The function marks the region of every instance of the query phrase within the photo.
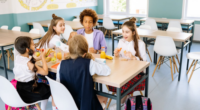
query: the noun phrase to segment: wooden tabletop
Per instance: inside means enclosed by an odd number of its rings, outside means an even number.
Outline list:
[[[137,28],[138,33],[140,37],[155,38],[158,36],[167,36],[172,37],[174,41],[186,42],[184,41],[188,40],[191,36],[192,38],[192,33],[176,32],[163,31],[159,30],[155,31],[156,30],[151,30],[141,29]],[[112,34],[122,34],[122,29],[119,30],[113,31],[112,30]]]
[[[155,19],[157,23],[169,23],[170,19],[171,20],[179,21],[181,24],[188,25],[192,24],[194,21],[194,20],[180,19],[173,19],[159,18],[153,18],[149,17],[149,18],[154,19]],[[146,21],[146,19],[149,19],[147,18],[142,18],[144,19],[140,19],[140,21]]]
[[[80,22],[72,21],[65,21],[65,24],[71,26],[73,30],[76,30],[84,28],[82,24]],[[51,20],[47,20],[43,21],[37,21],[37,23],[39,23],[44,27],[48,27],[48,24],[52,23],[51,22]],[[29,25],[33,25],[32,21],[31,23],[26,23]]]
[[[134,16],[121,15],[98,15],[98,19],[103,20],[103,17],[107,16],[105,17],[109,17],[114,21],[119,21],[129,19],[133,17]],[[75,16],[76,19],[78,16]]]
[[[98,82],[99,83],[116,87],[121,87],[134,77],[137,75],[149,66],[150,64],[149,62],[139,61],[135,60],[123,61],[119,58],[115,57],[114,60],[106,60],[106,64],[110,67],[111,71],[111,74],[108,76],[102,76],[94,75],[93,78],[94,82]],[[51,66],[53,65],[55,65],[50,62],[47,64],[49,68],[49,71],[56,73],[57,73],[57,71],[56,69],[52,69]],[[94,57],[98,58],[101,56],[95,54]],[[40,61],[35,64],[38,64],[40,67],[41,65],[41,61]]]
[[[41,35],[39,34],[34,34],[25,32],[21,32],[9,30],[0,29],[0,46],[5,46],[9,45],[14,44],[15,39],[20,36],[28,36],[32,38],[32,39],[36,39],[41,37]]]

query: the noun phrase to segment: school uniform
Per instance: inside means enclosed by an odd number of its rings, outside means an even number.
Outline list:
[[[78,31],[77,29],[77,34],[80,34],[86,37],[87,42],[88,40],[89,47],[92,47],[96,50],[101,50],[101,47],[105,47],[105,52],[107,52],[107,47],[105,39],[103,32],[99,30],[93,29],[93,32],[90,34],[85,33],[85,29],[79,29]]]
[[[134,41],[131,41],[129,42],[124,39],[120,39],[118,44],[118,48],[122,48],[119,54],[120,57],[125,58],[127,57],[124,55],[124,51],[128,52],[128,51],[132,53],[132,55],[134,55],[135,57],[136,52],[134,48]],[[144,74],[144,72],[142,72],[133,78],[123,86],[122,85],[121,93],[125,92],[130,87],[138,81]],[[139,38],[138,43],[139,53],[141,57],[144,60],[142,61],[146,61],[146,50],[145,43],[141,40]],[[132,94],[135,91],[140,91],[144,90],[145,86],[145,80],[143,80],[139,85],[135,87],[133,91],[132,91],[128,94]],[[109,91],[116,92],[116,88],[111,86],[109,86]],[[136,56],[137,60],[140,60],[139,57]]]
[[[50,88],[49,86],[43,83],[37,83],[37,87],[33,90],[33,86],[34,82],[35,74],[32,70],[29,70],[29,68],[27,64],[30,60],[29,58],[21,56],[19,52],[18,53],[16,49],[14,49],[14,65],[13,72],[15,76],[15,80],[17,80],[17,85],[16,87],[17,91],[24,102],[28,103],[32,103],[38,101],[48,99],[50,96],[51,95]]]
[[[78,59],[73,59],[63,60],[57,69],[57,81],[62,83],[69,91],[74,99],[77,106],[79,110],[103,110],[103,109],[97,98],[96,94],[94,90],[94,84],[92,76],[95,74],[99,75],[106,76],[110,74],[110,70],[108,66],[106,64],[99,62],[94,61],[90,59],[86,59],[81,57],[76,58]]]

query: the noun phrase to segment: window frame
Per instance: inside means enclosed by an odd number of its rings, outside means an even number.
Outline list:
[[[105,13],[109,15],[114,15],[118,14],[123,15],[129,15],[137,17],[148,17],[149,5],[149,0],[147,0],[147,8],[146,12],[148,13],[144,14],[131,14],[129,8],[129,0],[126,0],[126,12],[111,12],[110,9],[110,2],[109,4],[110,0],[103,0],[106,2],[104,3],[106,6],[104,8],[105,11],[106,9]]]
[[[196,20],[200,21],[200,17],[187,17],[187,13],[188,5],[188,0],[183,0],[183,4],[182,15],[182,19],[189,19]]]

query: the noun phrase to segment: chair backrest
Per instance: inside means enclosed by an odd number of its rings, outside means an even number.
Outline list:
[[[81,20],[77,18],[73,19],[73,21],[75,21],[79,22]]]
[[[40,31],[40,33],[43,37],[45,34],[45,33],[44,29],[40,23],[33,22],[33,28],[35,29],[39,29]]]
[[[51,91],[54,101],[56,105],[59,110],[78,110],[78,109],[72,96],[65,86],[58,82],[53,80],[46,76],[46,77],[49,82]]]
[[[179,21],[175,21],[171,20],[169,23],[167,31],[176,32],[182,32],[182,30],[181,23]]]
[[[151,30],[151,26],[147,25],[142,25],[138,28],[142,29],[146,29]]]
[[[16,26],[12,28],[12,31],[21,31],[21,27],[17,26]]]
[[[5,78],[1,76],[0,77],[0,89],[1,87],[0,92],[0,96],[3,101],[3,102],[12,107],[23,107],[27,105],[27,104],[23,102],[21,98],[12,84]]]
[[[147,19],[145,22],[145,25],[147,25],[151,26],[151,29],[154,30],[158,30],[158,27],[156,21],[153,19],[149,19],[151,18]]]
[[[0,29],[4,29],[8,30],[8,26],[4,25],[0,27],[2,28]]]
[[[111,29],[115,28],[114,24],[111,18],[107,17],[104,17],[103,20],[103,27],[106,29]]]
[[[32,29],[28,32],[31,33],[40,34],[40,30],[38,29]]]
[[[177,54],[177,52],[175,44],[172,38],[167,36],[157,36],[156,39],[154,46],[154,51],[160,55],[165,56],[173,56]]]
[[[68,40],[69,37],[71,32],[73,31],[72,27],[68,25],[65,25],[65,30],[63,34],[62,34],[65,40]]]

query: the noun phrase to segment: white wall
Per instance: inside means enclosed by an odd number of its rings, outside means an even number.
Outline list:
[[[0,14],[18,13],[36,12],[40,11],[55,10],[60,9],[75,8],[84,7],[97,6],[97,0],[64,0],[1,0],[5,2],[2,2],[0,1]]]

